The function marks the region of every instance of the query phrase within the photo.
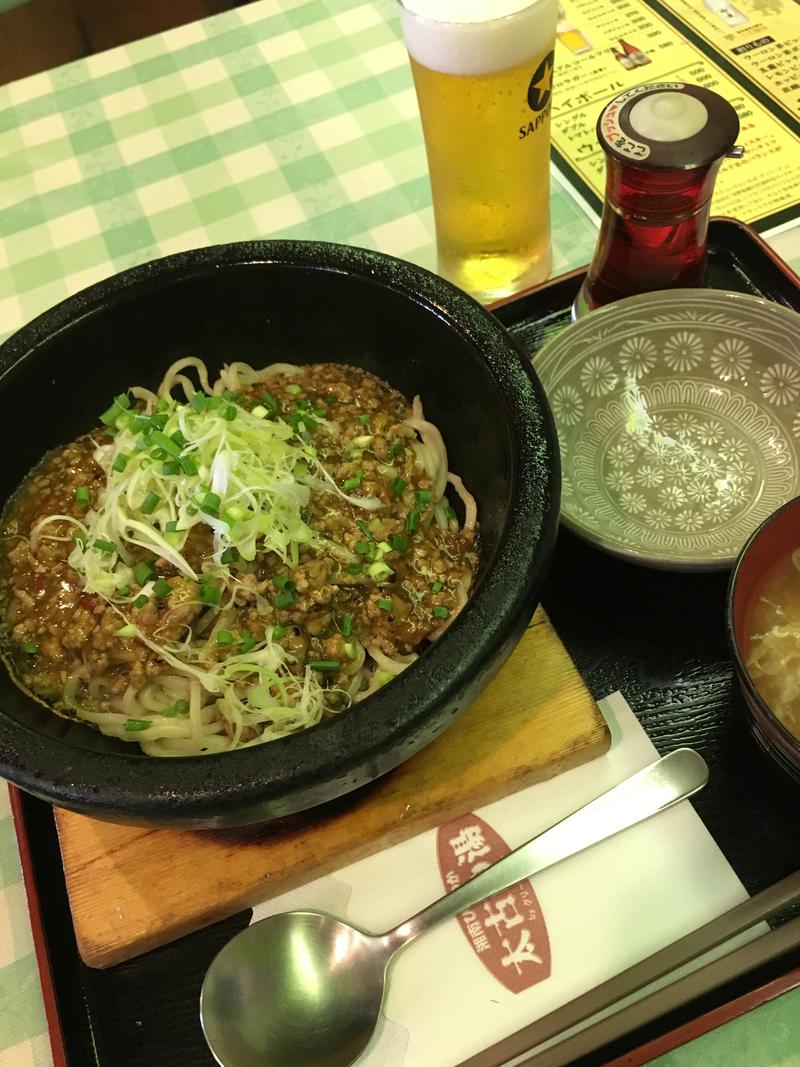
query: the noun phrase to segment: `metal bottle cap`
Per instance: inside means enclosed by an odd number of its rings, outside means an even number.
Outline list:
[[[608,104],[599,117],[597,127],[598,140],[606,153],[623,163],[651,167],[675,169],[691,169],[707,165],[731,152],[739,132],[739,120],[734,108],[717,94],[703,87],[680,82],[660,82],[636,87],[619,95]]]

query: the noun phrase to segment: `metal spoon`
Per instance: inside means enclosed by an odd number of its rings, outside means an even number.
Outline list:
[[[221,1067],[347,1067],[368,1045],[380,1014],[387,968],[394,955],[424,932],[526,878],[669,807],[701,789],[708,780],[708,768],[699,753],[682,748],[662,758],[605,793],[392,930],[382,934],[368,934],[335,917],[307,910],[275,914],[238,933],[215,957],[205,977],[200,998],[201,1024],[211,1051]]]

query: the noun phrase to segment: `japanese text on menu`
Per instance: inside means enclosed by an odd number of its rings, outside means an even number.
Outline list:
[[[746,148],[743,158],[725,160],[719,174],[712,203],[712,214],[733,216],[752,223],[794,208],[800,183],[800,145],[794,133],[653,11],[637,0],[564,0],[559,14],[551,141],[563,160],[602,200],[605,180],[605,156],[598,143],[595,128],[599,113],[611,98],[629,88],[655,81],[682,81],[707,87],[731,102],[738,114],[742,128],[737,142]],[[704,0],[673,0],[673,4],[702,7]]]

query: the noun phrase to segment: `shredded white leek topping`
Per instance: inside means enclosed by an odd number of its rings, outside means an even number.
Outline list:
[[[239,579],[229,563],[254,560],[257,552],[273,552],[286,564],[297,566],[300,545],[324,543],[302,518],[312,490],[333,494],[368,512],[380,507],[377,498],[345,494],[319,461],[302,416],[291,425],[257,405],[250,412],[236,402],[238,396],[197,393],[185,404],[168,395],[149,395],[142,410],[133,409],[126,393],[102,416],[113,439],[98,446],[93,456],[106,474],[106,486],[82,523],[68,516],[47,516],[32,532],[33,543],[51,523],[67,520],[80,526],[68,563],[83,579],[86,593],[100,595],[121,617],[117,636],[141,641],[177,672],[218,697],[211,706],[199,698],[173,701],[146,719],[92,710],[73,700],[72,709],[110,734],[138,741],[148,753],[188,755],[182,723],[171,721],[188,713],[194,720],[193,751],[210,752],[267,741],[315,724],[330,707],[317,673],[308,666],[300,678],[288,668],[294,660],[266,629],[264,641],[246,640],[246,649],[218,661],[218,627],[200,644],[189,634],[183,642],[158,641],[144,633],[128,613],[157,592],[151,568],[136,569],[143,550],[169,561],[183,577],[199,584],[200,602],[224,609],[233,603]],[[189,534],[199,524],[213,530],[213,554],[198,575],[183,553]],[[251,742],[240,740],[245,725],[261,731]],[[316,414],[313,425],[335,430]],[[230,727],[228,736],[221,728],[218,711]],[[342,548],[326,543],[337,555]],[[345,693],[340,708],[351,702]]]
[[[239,362],[227,366],[212,386],[203,362],[190,357],[172,364],[156,394],[137,386],[117,397],[101,418],[109,434],[97,439],[94,458],[105,476],[101,486],[78,488],[75,499],[86,508],[79,519],[63,513],[45,516],[29,532],[33,551],[41,538],[75,542],[66,561],[82,580],[84,593],[101,598],[120,621],[112,636],[146,646],[164,667],[120,691],[118,674],[112,685],[86,660],[65,683],[59,705],[109,735],[139,743],[146,753],[159,756],[203,754],[260,744],[304,729],[373,692],[416,660],[416,653],[394,659],[350,636],[352,616],[343,614],[346,660],[310,660],[303,668],[282,643],[288,628],[269,622],[294,602],[294,582],[280,573],[271,580],[279,592],[269,603],[256,588],[257,559],[271,553],[288,568],[297,568],[304,545],[376,583],[388,582],[395,574],[384,558],[391,551],[405,551],[407,537],[393,537],[402,548],[371,537],[381,522],[374,513],[383,506],[377,497],[361,493],[362,470],[339,485],[319,459],[313,434],[340,435],[340,427],[327,419],[329,407],[313,409],[305,398],[287,413],[267,390],[253,407],[252,391],[245,407],[242,393],[276,375],[300,370],[280,363],[259,371]],[[476,504],[458,477],[448,473],[446,451],[439,431],[425,419],[418,397],[404,426],[422,439],[411,441],[411,452],[433,489],[418,492],[439,529],[458,528],[444,493],[448,480],[464,502],[467,532],[476,526]],[[329,494],[364,512],[369,522],[357,521],[366,539],[352,549],[323,537],[305,521],[312,494]],[[244,603],[264,621],[253,630],[234,629]],[[466,602],[472,571],[467,567],[459,580],[456,613]],[[453,619],[449,610],[436,605],[434,640]],[[344,446],[358,455],[373,439],[362,432]],[[412,535],[420,520],[420,502],[407,515],[407,531]],[[184,375],[188,367],[196,372],[202,392]],[[391,597],[376,600],[382,610],[391,609]],[[374,667],[364,687],[366,656]],[[299,395],[302,387],[290,382],[285,391]],[[388,478],[395,472],[391,464],[381,471]],[[171,395],[181,386],[184,400]]]

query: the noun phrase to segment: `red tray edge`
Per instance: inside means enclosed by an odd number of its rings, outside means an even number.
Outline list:
[[[604,1067],[639,1067],[714,1030],[800,986],[800,967],[786,973],[671,1030],[655,1038],[620,1057],[606,1063]]]
[[[19,791],[16,787],[8,783],[8,789],[12,815],[20,856],[23,879],[27,902],[50,1042],[55,1067],[69,1067],[64,1042],[62,1025],[56,997],[47,939],[43,923],[41,901],[32,859],[31,846]]]

